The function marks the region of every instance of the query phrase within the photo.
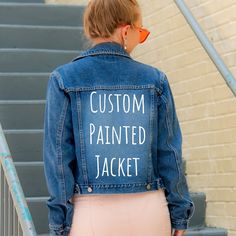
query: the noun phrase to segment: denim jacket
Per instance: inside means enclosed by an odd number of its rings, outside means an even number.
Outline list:
[[[96,45],[84,51],[75,59],[54,69],[51,74],[48,82],[44,118],[44,129],[43,152],[45,174],[50,197],[47,202],[49,210],[49,226],[51,235],[68,235],[71,227],[73,214],[73,206],[72,197],[76,194],[123,194],[150,191],[154,191],[160,188],[164,189],[170,214],[172,229],[186,229],[194,211],[194,204],[190,196],[185,176],[183,170],[181,149],[182,137],[171,90],[166,75],[158,69],[134,60],[123,48],[120,44],[112,42],[104,42]]]

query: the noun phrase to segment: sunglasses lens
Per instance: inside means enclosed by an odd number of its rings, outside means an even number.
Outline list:
[[[148,37],[150,33],[148,30],[144,29],[143,28],[140,32],[140,41],[138,42],[142,43],[145,42]]]

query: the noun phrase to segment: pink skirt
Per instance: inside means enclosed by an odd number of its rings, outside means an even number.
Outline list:
[[[110,194],[88,195],[77,195],[73,197],[74,207],[74,212],[71,231],[69,236],[171,236],[171,229],[170,216],[163,188],[158,190],[146,192],[126,194]]]

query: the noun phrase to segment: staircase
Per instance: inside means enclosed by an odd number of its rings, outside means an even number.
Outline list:
[[[201,192],[192,192],[191,195],[195,205],[195,211],[193,216],[190,221],[189,228],[186,233],[185,235],[188,236],[227,236],[227,232],[224,228],[219,228],[207,227],[205,222],[206,206],[206,198],[205,193]],[[186,172],[186,163],[184,160],[184,169]]]
[[[83,36],[82,27],[82,17],[83,7],[78,6],[58,5],[45,5],[42,0],[0,0],[0,118],[8,144],[10,148],[14,161],[30,210],[32,214],[35,226],[39,235],[48,235],[47,208],[45,202],[48,196],[43,170],[42,153],[43,129],[43,120],[46,92],[46,88],[50,72],[57,66],[68,62],[89,46]],[[187,232],[186,236],[227,236],[226,230],[217,228],[207,228],[205,225],[205,212],[206,206],[204,193],[192,193],[196,208],[193,218],[191,219],[190,228]]]

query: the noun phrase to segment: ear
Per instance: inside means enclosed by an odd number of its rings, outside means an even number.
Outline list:
[[[121,30],[122,38],[125,39],[127,37],[129,29],[130,29],[130,25],[127,25],[121,28]]]

